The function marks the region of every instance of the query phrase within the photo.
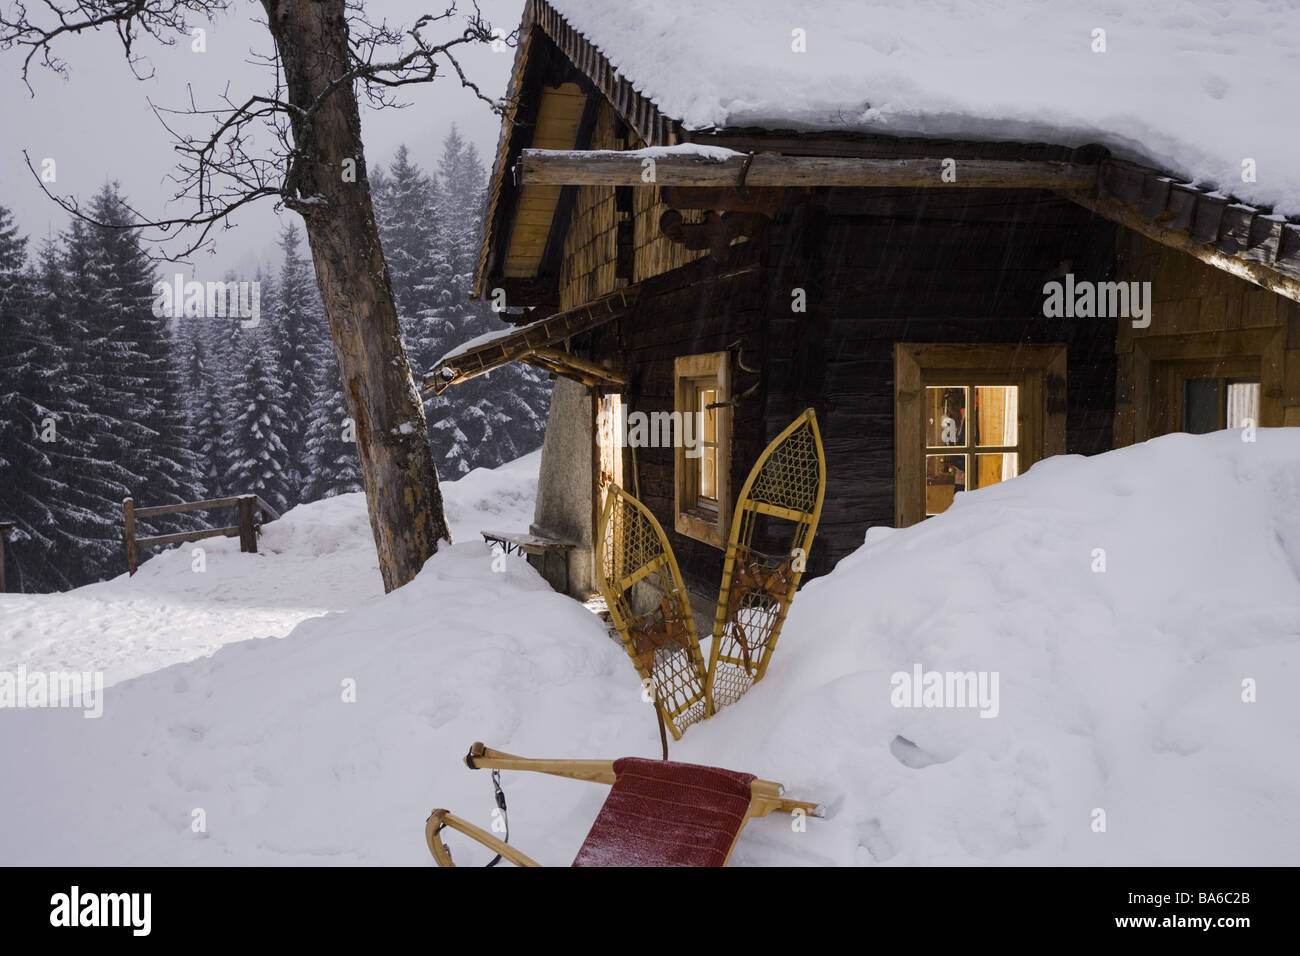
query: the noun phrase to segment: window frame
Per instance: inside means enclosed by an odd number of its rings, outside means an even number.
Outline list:
[[[1197,369],[1211,367],[1225,370],[1225,377],[1258,379],[1260,386],[1258,427],[1282,426],[1284,419],[1284,369],[1288,327],[1265,326],[1246,329],[1134,337],[1128,377],[1130,393],[1125,393],[1121,378],[1116,410],[1116,447],[1182,431],[1182,381],[1187,377],[1218,377],[1218,373],[1194,374]]]
[[[895,343],[895,478],[894,487],[896,527],[906,527],[926,519],[926,387],[943,385],[971,387],[1013,385],[1017,387],[1018,475],[1023,475],[1036,461],[1065,452],[1067,351],[1065,344],[907,343]]]
[[[674,436],[674,527],[677,532],[720,549],[725,549],[731,518],[731,407],[723,405],[716,409],[716,466],[717,502],[716,511],[698,506],[698,468],[704,457],[686,458],[686,449]],[[697,390],[702,384],[717,389],[717,402],[730,401],[730,354],[726,351],[676,357],[674,364],[674,411],[682,415],[694,409]]]
[[[1262,362],[1260,356],[1228,356],[1223,358],[1162,360],[1151,363],[1152,391],[1156,399],[1151,410],[1154,434],[1171,434],[1185,431],[1185,390],[1187,381],[1203,379],[1219,381],[1220,402],[1218,431],[1226,428],[1226,383],[1248,380],[1260,385],[1260,403],[1262,411],[1263,397]]]

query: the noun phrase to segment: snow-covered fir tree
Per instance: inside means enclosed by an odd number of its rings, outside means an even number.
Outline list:
[[[477,467],[493,467],[540,447],[552,387],[545,373],[521,363],[513,363],[464,383],[426,402],[432,441],[442,474],[459,475]],[[502,323],[489,304],[470,300],[481,241],[486,201],[486,171],[473,144],[467,143],[453,124],[444,142],[437,173],[438,233],[434,257],[437,313],[452,331],[430,363],[459,344],[481,334],[502,329]]]
[[[282,258],[274,300],[274,311],[269,320],[269,337],[274,353],[274,371],[279,387],[284,418],[277,428],[286,452],[285,484],[288,500],[294,502],[309,500],[302,495],[307,460],[306,437],[317,378],[316,371],[320,352],[319,343],[323,314],[313,276],[301,254],[301,235],[296,225],[290,223],[281,234],[279,242]]]
[[[287,509],[290,502],[292,465],[283,438],[283,425],[286,418],[282,391],[278,380],[274,348],[266,341],[268,337],[260,328],[251,328],[241,333],[240,354],[240,374],[231,391],[229,407],[225,415],[223,451],[227,462],[224,485],[228,494],[258,494],[280,512]]]
[[[372,179],[372,188],[383,248],[410,362],[417,377],[442,354],[441,349],[450,329],[434,307],[439,294],[436,284],[435,257],[437,232],[437,191],[431,178],[411,160],[406,145],[400,145],[386,175],[381,173],[376,184]]]
[[[187,380],[187,385],[190,396],[190,420],[195,450],[199,459],[203,484],[203,494],[207,497],[221,497],[226,464],[222,446],[222,400],[216,373],[207,357],[204,337],[196,334],[189,343],[190,357]]]
[[[322,352],[306,436],[307,466],[303,491],[303,500],[314,500],[362,490],[359,460],[355,439],[355,426],[349,415],[340,385],[338,368],[331,344],[327,340],[328,350]]]
[[[99,456],[118,462],[131,476],[130,493],[141,504],[160,505],[192,500],[198,495],[198,462],[191,445],[180,380],[180,367],[172,353],[172,319],[153,315],[155,272],[134,231],[125,227],[134,223],[115,185],[107,185],[91,203],[91,216],[103,225],[80,230],[72,244],[89,243],[83,285],[78,301],[81,328],[85,330],[92,398],[114,419],[114,425],[104,437]],[[184,525],[188,520],[159,520],[158,525]],[[84,257],[79,250],[74,251],[79,262]]]

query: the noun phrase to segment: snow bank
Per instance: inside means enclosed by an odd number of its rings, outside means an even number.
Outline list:
[[[1149,0],[1143,4],[1093,0],[1049,5],[1031,0],[827,0],[793,7],[782,0],[670,1],[617,5],[597,0],[550,0],[568,21],[596,45],[637,89],[689,129],[751,125],[783,128],[862,129],[897,135],[1042,141],[1068,146],[1102,142],[1120,156],[1145,162],[1291,215],[1300,214],[1300,127],[1283,119],[1294,115],[1293,92],[1300,81],[1300,6],[1289,0]],[[1242,160],[1249,157],[1258,163],[1258,182],[1242,182]],[[806,53],[793,52],[794,30],[805,31]],[[1105,30],[1106,52],[1093,52],[1095,29]]]
[[[133,578],[126,575],[57,595],[0,594],[0,671],[26,666],[30,670],[100,670],[108,684],[212,653],[230,641],[284,636],[306,618],[345,610],[383,593],[364,496],[360,492],[296,507],[263,528],[258,555],[241,555],[237,539],[211,539],[152,553]],[[532,518],[540,451],[492,471],[480,469],[441,486],[454,540],[478,541],[480,529],[526,530]],[[195,571],[194,547],[204,549],[202,574]]]
[[[948,513],[909,530],[876,532],[831,574],[806,586],[796,601],[768,678],[739,703],[687,732],[672,756],[755,772],[831,809],[800,833],[778,816],[751,823],[732,860],[738,864],[1295,864],[1300,862],[1300,768],[1292,758],[1300,729],[1300,431],[1278,428],[1244,444],[1237,433],[1168,437],[1094,458],[1051,458],[1012,482],[960,496]],[[98,721],[69,710],[0,711],[0,758],[11,771],[0,794],[0,859],[13,863],[428,863],[421,825],[430,808],[444,805],[486,827],[492,806],[489,778],[458,763],[471,740],[535,756],[656,755],[658,730],[626,656],[582,606],[550,591],[524,562],[511,559],[500,574],[480,542],[441,551],[412,585],[344,612],[306,620],[284,640],[246,641],[110,688]],[[606,791],[592,784],[507,772],[513,842],[547,864],[570,862]],[[998,716],[983,719],[977,710],[892,707],[892,675],[914,668],[999,673]],[[332,557],[324,556],[294,587],[310,589]],[[452,836],[461,863],[487,861]],[[1258,702],[1241,701],[1245,679],[1258,681]],[[1106,832],[1093,832],[1096,808],[1106,811]],[[481,473],[461,485],[497,480]]]

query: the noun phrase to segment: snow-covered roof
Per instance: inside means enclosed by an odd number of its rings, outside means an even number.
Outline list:
[[[857,131],[981,140],[1039,141],[1064,146],[1101,143],[1116,155],[1146,163],[1290,215],[1300,214],[1300,124],[1296,120],[1295,94],[1300,85],[1300,5],[1293,0],[1146,0],[1142,3],[1084,0],[1055,4],[1024,0],[819,0],[794,5],[785,0],[659,0],[624,4],[598,0],[550,0],[551,6],[604,55],[644,98],[688,130],[738,126]],[[1243,161],[1254,160],[1255,182],[1243,181]],[[801,32],[806,52],[796,52]]]

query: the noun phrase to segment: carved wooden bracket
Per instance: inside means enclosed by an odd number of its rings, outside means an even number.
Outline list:
[[[691,250],[708,250],[715,260],[722,261],[732,241],[739,237],[754,238],[759,237],[769,221],[768,217],[760,213],[706,211],[704,221],[700,223],[684,223],[681,213],[674,209],[668,209],[660,216],[660,232],[671,241],[682,245]]]

